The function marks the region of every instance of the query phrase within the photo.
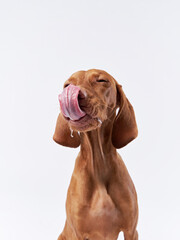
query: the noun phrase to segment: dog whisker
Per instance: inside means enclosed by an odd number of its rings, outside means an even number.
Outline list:
[[[106,104],[99,104],[99,106],[104,106],[111,109],[115,109],[111,107]]]

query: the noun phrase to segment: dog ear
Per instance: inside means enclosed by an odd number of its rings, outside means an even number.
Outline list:
[[[80,145],[80,138],[78,133],[74,131],[73,132],[73,136],[71,136],[71,131],[69,127],[68,123],[64,118],[62,115],[62,113],[60,113],[57,119],[56,125],[55,132],[53,136],[53,140],[57,143],[61,145],[69,147],[76,148]]]
[[[136,138],[138,134],[138,131],[135,116],[133,108],[131,104],[127,98],[126,97],[122,89],[122,86],[118,84],[117,85],[117,107],[119,107],[119,111],[115,119],[113,124],[112,135],[112,142],[115,148],[121,148],[123,147]]]

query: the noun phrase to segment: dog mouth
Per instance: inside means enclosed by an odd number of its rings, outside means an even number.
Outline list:
[[[60,108],[62,113],[64,117],[70,124],[72,126],[76,128],[84,128],[90,126],[97,125],[97,121],[98,123],[102,122],[97,118],[94,118],[89,114],[88,113],[85,99],[86,97],[79,87],[71,84],[69,85],[68,85],[58,97],[59,98]]]
[[[58,96],[61,110],[63,115],[67,118],[68,118],[72,121],[76,121],[80,119],[86,115],[86,113],[82,110],[81,109],[79,105],[78,99],[79,91],[80,93],[80,88],[71,84],[63,90],[62,94],[61,94]]]
[[[90,121],[94,119],[90,116],[91,115],[85,114],[84,116],[77,120],[72,120],[67,118],[67,119],[70,123],[70,124],[74,125],[79,126],[83,124],[83,125],[88,123]]]

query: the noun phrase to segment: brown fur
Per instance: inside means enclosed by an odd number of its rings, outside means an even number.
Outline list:
[[[116,148],[120,148],[125,146],[137,136],[137,127],[133,108],[123,92],[122,88],[111,75],[101,70],[92,69],[87,71],[79,71],[74,74],[66,81],[65,86],[70,83],[79,86],[84,93],[85,91],[88,97],[80,100],[81,108],[89,114],[92,118],[85,123],[77,125],[69,122],[60,112],[57,122],[53,139],[59,144],[70,147],[78,147],[80,144],[80,152],[76,160],[75,166],[68,191],[66,205],[66,209],[67,217],[64,229],[58,239],[59,240],[113,240],[117,239],[119,232],[123,230],[125,240],[138,240],[138,236],[136,228],[138,217],[138,208],[136,192],[134,185],[123,161],[119,154],[117,153]],[[74,130],[73,139],[70,135],[70,128]],[[100,78],[108,82],[99,82]],[[102,120],[102,124],[98,123],[98,119]],[[117,108],[119,108],[118,114],[116,115]],[[80,130],[80,136],[76,132]]]

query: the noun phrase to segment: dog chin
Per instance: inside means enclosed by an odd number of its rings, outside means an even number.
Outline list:
[[[68,122],[71,129],[75,131],[84,132],[90,131],[95,129],[99,127],[100,125],[99,120],[98,122],[98,118],[92,118],[90,115],[86,114],[86,115],[78,120],[70,120],[69,118]]]

